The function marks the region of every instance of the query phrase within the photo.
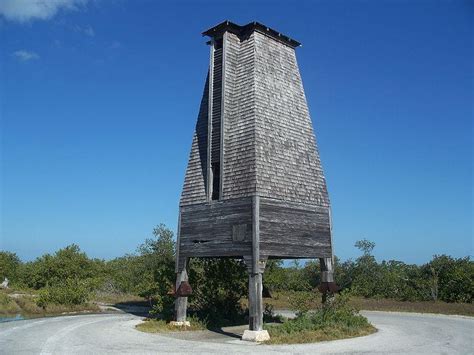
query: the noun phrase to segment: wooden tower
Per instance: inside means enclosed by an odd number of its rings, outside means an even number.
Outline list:
[[[330,205],[326,185],[294,50],[300,43],[257,22],[242,26],[226,21],[204,32],[203,35],[210,37],[210,65],[193,139],[180,202],[177,248],[177,284],[176,321],[185,321],[187,298],[180,291],[183,282],[187,280],[187,262],[190,257],[224,257],[243,258],[248,268],[249,286],[250,330],[262,331],[262,276],[267,258],[321,258],[323,289],[333,288]]]

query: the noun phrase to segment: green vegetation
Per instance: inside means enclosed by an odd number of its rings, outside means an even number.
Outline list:
[[[6,315],[12,315],[17,314],[21,311],[19,307],[13,299],[6,294],[2,292],[0,294],[0,306],[1,314]]]
[[[368,298],[352,295],[348,303],[357,309],[365,310],[386,311],[411,312],[461,315],[474,316],[474,303],[449,303],[441,301],[401,301],[390,298]],[[317,297],[317,291],[274,291],[271,298],[264,298],[264,303],[275,309],[289,309],[294,310],[298,308],[297,301],[302,298],[308,303],[310,309],[317,309],[321,304],[321,297]]]
[[[192,260],[189,275],[191,285],[194,287],[193,294],[190,298],[190,309],[195,312],[201,319],[205,319],[209,326],[223,326],[246,323],[246,313],[241,305],[240,300],[247,296],[248,278],[245,266],[242,261],[230,259],[219,259],[210,258],[206,259],[198,259]]]
[[[169,332],[184,331],[192,331],[203,330],[207,329],[208,325],[207,323],[194,316],[189,317],[190,326],[178,326],[172,325],[168,322],[164,320],[160,319],[147,319],[143,322],[136,325],[136,329],[144,332],[151,333]]]
[[[442,301],[451,303],[455,302],[472,304],[474,296],[474,262],[467,257],[463,258],[454,258],[444,255],[437,255],[428,263],[420,266],[407,264],[394,260],[378,262],[372,254],[375,244],[366,240],[360,240],[355,245],[363,254],[355,260],[349,260],[342,262],[335,257],[335,273],[336,283],[344,289],[350,290],[354,296],[373,299],[391,299],[399,301],[431,301],[435,302]],[[284,291],[312,291],[320,282],[319,262],[309,261],[303,266],[296,263],[287,268],[283,267],[282,262],[277,260],[271,260],[264,275],[264,283],[273,293]]]
[[[31,262],[23,262],[13,253],[0,250],[0,282],[6,276],[10,281],[10,290],[0,290],[0,314],[10,314],[39,315],[81,311],[99,311],[97,303],[147,305],[151,308],[151,316],[166,320],[172,318],[174,298],[171,294],[175,280],[174,265],[175,257],[174,233],[162,224],[153,229],[152,236],[139,246],[135,252],[109,261],[90,258],[74,244],[59,250],[53,254],[46,254]],[[361,240],[354,245],[361,250],[361,256],[354,260],[342,261],[335,259],[336,282],[354,296],[349,304],[363,309],[402,310],[473,315],[474,275],[474,262],[467,258],[454,258],[444,255],[436,256],[429,262],[423,265],[411,265],[395,260],[378,262],[372,254],[375,244],[366,240]],[[189,273],[190,283],[193,288],[193,295],[189,297],[189,313],[204,320],[208,327],[212,327],[246,323],[247,273],[242,261],[230,259],[209,259],[191,259]],[[288,266],[284,266],[282,260],[269,260],[264,275],[264,286],[274,297],[266,300],[270,307],[297,309],[303,313],[320,308],[320,296],[316,288],[320,282],[319,262],[313,260],[305,263],[294,262]]]
[[[267,343],[276,344],[287,343],[285,344],[302,343],[340,339],[371,334],[376,331],[366,318],[359,314],[357,310],[349,304],[349,297],[347,293],[343,293],[335,296],[331,301],[310,311],[306,305],[309,304],[309,300],[304,301],[301,308],[297,310],[297,318],[286,320],[282,324],[272,325],[266,325],[266,329],[269,331],[271,340]],[[305,297],[301,295],[300,300]]]

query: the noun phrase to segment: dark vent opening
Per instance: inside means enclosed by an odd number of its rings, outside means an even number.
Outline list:
[[[220,196],[220,163],[213,163],[212,166],[212,196],[212,200],[219,200]]]
[[[221,49],[223,46],[223,39],[221,38],[217,39],[216,39],[214,44],[214,48],[217,49]]]

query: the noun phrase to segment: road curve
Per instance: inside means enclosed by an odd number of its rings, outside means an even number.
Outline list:
[[[342,353],[361,354],[371,353],[378,354],[474,354],[474,318],[469,317],[383,312],[372,312],[366,311],[362,313],[380,330],[374,334],[365,337],[313,344],[289,345],[259,345],[242,341],[235,337],[206,331],[184,333],[169,335],[143,333],[136,330],[135,325],[142,321],[140,317],[127,314],[107,314],[70,316],[17,321],[0,324],[0,354],[85,354],[95,353],[99,354],[126,353],[140,354],[155,353],[247,354],[251,353],[314,354],[338,354]]]

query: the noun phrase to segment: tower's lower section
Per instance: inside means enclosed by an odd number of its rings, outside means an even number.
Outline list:
[[[332,257],[330,215],[328,208],[309,205],[292,203],[274,199],[253,196],[245,198],[232,199],[192,205],[182,206],[180,210],[180,218],[178,248],[180,258],[195,257],[244,257],[253,255],[253,244],[258,243],[259,257],[292,258],[317,258]]]
[[[246,198],[232,199],[185,206],[181,206],[178,230],[178,242],[176,267],[177,277],[176,289],[179,289],[180,283],[187,281],[186,262],[192,257],[232,257],[244,259],[249,275],[249,329],[256,332],[263,331],[262,277],[267,258],[320,258],[325,282],[332,282],[332,254],[330,213],[328,208],[288,202],[256,196]],[[186,318],[187,298],[178,295],[176,302],[176,320],[183,323]]]

